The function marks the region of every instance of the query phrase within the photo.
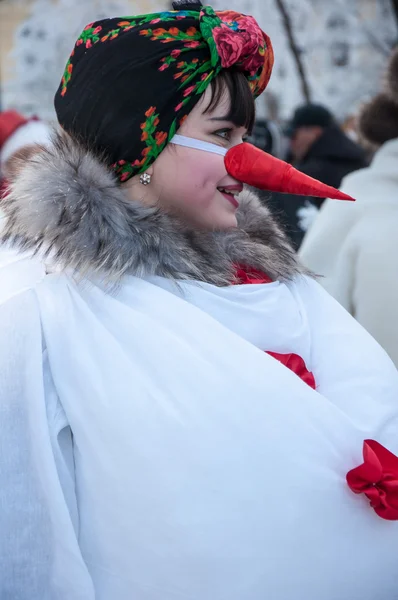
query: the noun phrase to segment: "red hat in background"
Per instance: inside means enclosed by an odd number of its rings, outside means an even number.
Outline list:
[[[50,127],[36,118],[27,119],[15,110],[8,110],[0,113],[0,171],[9,158],[16,152],[26,146],[34,144],[48,145],[50,141]]]
[[[0,111],[0,198],[6,193],[7,187],[7,183],[5,179],[4,167],[8,160],[17,152],[26,147],[34,144],[49,145],[51,137],[51,128],[43,122],[34,117],[29,119],[26,118],[15,110]]]
[[[16,111],[14,110],[9,110],[0,113],[0,149],[11,135],[21,126],[26,124],[29,121]]]

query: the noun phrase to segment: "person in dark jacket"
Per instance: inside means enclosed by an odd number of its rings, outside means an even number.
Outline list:
[[[251,134],[248,139],[249,142],[266,152],[278,158],[285,158],[285,147],[286,138],[284,138],[282,131],[278,125],[273,120],[258,118],[255,121]]]
[[[347,136],[338,126],[333,116],[325,107],[315,104],[308,104],[297,108],[287,129],[286,133],[290,139],[290,150],[293,165],[302,172],[315,178],[326,184],[338,188],[344,176],[353,171],[367,166],[366,155],[364,150]],[[309,225],[324,199],[302,196],[293,197],[285,194],[273,194],[269,200],[272,208],[279,216],[295,247],[298,248]]]

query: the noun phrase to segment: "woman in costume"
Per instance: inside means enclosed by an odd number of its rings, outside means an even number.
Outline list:
[[[75,45],[54,102],[63,133],[20,169],[4,202],[7,244],[37,254],[2,269],[0,297],[1,497],[0,598],[54,600],[272,600],[390,600],[398,595],[398,458],[398,374],[383,350],[300,266],[285,237],[246,185],[282,191],[342,197],[243,141],[254,120],[254,98],[266,88],[273,62],[271,42],[251,17],[194,3],[175,5],[176,11],[103,20],[87,26]]]

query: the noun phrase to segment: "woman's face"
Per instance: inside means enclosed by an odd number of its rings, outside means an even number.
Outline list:
[[[169,144],[147,171],[152,176],[150,185],[144,186],[139,183],[139,176],[134,177],[126,185],[131,198],[140,200],[146,204],[159,206],[163,210],[178,216],[190,227],[211,230],[224,230],[237,226],[236,213],[239,203],[238,193],[243,190],[243,185],[228,174],[225,167],[223,156],[200,150]],[[198,103],[185,120],[178,133],[185,136],[212,143],[228,149],[242,142],[247,130],[243,127],[237,127],[231,122],[224,119],[230,108],[230,99],[227,89],[217,106],[209,112],[204,112],[211,100],[211,91],[209,87]]]

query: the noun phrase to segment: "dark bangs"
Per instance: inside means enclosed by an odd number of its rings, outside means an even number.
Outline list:
[[[230,101],[230,110],[226,118],[238,127],[245,127],[250,134],[254,126],[255,116],[255,102],[247,80],[244,74],[236,69],[231,68],[222,70],[218,76],[211,82],[211,86],[212,98],[204,113],[211,111],[217,106],[227,89]]]

